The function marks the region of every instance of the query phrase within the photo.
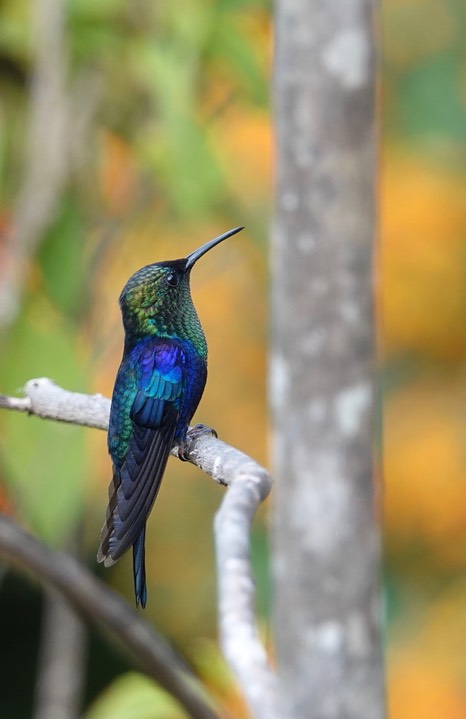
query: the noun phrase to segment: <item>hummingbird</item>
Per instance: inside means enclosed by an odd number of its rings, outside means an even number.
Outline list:
[[[145,543],[146,521],[157,496],[171,449],[175,445],[180,446],[180,458],[184,459],[183,448],[189,424],[203,393],[207,376],[207,345],[204,333],[191,297],[190,274],[196,261],[219,243],[241,231],[244,227],[236,227],[205,243],[185,258],[155,263],[145,266],[132,275],[122,290],[119,300],[125,334],[123,355],[114,386],[111,404],[108,435],[108,450],[113,464],[113,477],[109,487],[109,499],[97,560],[111,567],[132,545],[133,551],[133,570],[136,605],[146,607],[147,595],[145,565]]]

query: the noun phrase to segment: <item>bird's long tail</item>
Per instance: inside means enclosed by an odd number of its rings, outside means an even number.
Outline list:
[[[142,604],[140,605],[145,609],[147,597],[145,565],[145,538],[146,526],[145,523],[142,529],[133,545],[133,566],[134,584],[136,600],[136,605]]]

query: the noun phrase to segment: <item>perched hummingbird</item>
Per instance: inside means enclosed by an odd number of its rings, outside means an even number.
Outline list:
[[[183,259],[155,263],[142,268],[130,277],[119,298],[125,334],[124,349],[112,396],[108,436],[108,448],[113,464],[113,478],[109,488],[109,502],[97,557],[106,566],[112,566],[132,544],[133,550],[133,567],[136,604],[145,607],[147,596],[145,572],[145,534],[147,518],[157,495],[171,449],[176,443],[182,447],[190,421],[197,407],[205,387],[207,372],[207,343],[190,294],[190,272],[196,261],[217,244],[245,228],[237,227],[208,242]]]

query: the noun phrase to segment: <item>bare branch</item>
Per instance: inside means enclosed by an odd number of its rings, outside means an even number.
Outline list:
[[[23,389],[26,396],[22,398],[10,397],[0,393],[0,408],[11,409],[24,412],[48,419],[107,430],[110,407],[110,400],[99,394],[91,395],[66,391],[48,378],[39,378],[28,381]]]
[[[114,592],[109,589],[71,556],[50,549],[20,528],[9,518],[0,515],[0,552],[9,563],[31,571],[43,581],[60,591],[75,609],[81,613],[93,624],[107,629],[129,649],[142,669],[180,702],[190,716],[196,719],[216,719],[216,715],[202,695],[200,685],[189,675],[177,656],[151,626]]]
[[[219,598],[219,614],[220,632],[223,652],[244,691],[253,715],[256,719],[278,719],[276,678],[269,665],[266,653],[259,639],[254,614],[254,604],[255,586],[249,570],[249,531],[256,509],[265,497],[270,485],[270,478],[263,468],[259,468],[245,455],[241,468],[238,461],[238,478],[228,491],[215,518],[215,526]]]
[[[215,536],[218,577],[220,638],[224,656],[235,674],[255,719],[277,719],[276,680],[267,660],[266,652],[259,638],[255,617],[254,590],[250,558],[250,527],[257,508],[270,492],[272,481],[267,471],[246,455],[216,438],[208,428],[198,425],[190,429],[184,452],[189,461],[211,476],[216,481],[230,487],[215,518]],[[45,418],[104,429],[108,426],[110,400],[100,395],[87,395],[66,391],[47,378],[29,380],[24,389],[26,397],[21,399],[0,395],[0,407],[22,411]],[[178,448],[174,447],[172,454],[178,456]]]
[[[235,674],[244,693],[254,719],[278,719],[276,678],[269,665],[266,653],[258,635],[254,604],[255,590],[250,561],[250,529],[256,510],[269,493],[272,485],[272,479],[266,470],[243,453],[208,434],[198,430],[199,425],[190,430],[191,446],[188,445],[188,457],[192,462],[219,482],[230,486],[215,517],[215,539],[217,562],[220,637],[223,654]]]

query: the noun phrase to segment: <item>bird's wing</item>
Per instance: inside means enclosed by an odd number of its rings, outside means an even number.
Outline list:
[[[137,355],[132,357],[132,363],[136,375],[137,391],[130,410],[132,430],[125,455],[122,462],[114,466],[113,478],[109,488],[109,501],[106,520],[101,535],[101,543],[98,554],[98,561],[103,561],[107,567],[113,564],[136,540],[144,525],[157,494],[171,448],[180,411],[185,358],[181,346],[165,338],[145,344]]]

